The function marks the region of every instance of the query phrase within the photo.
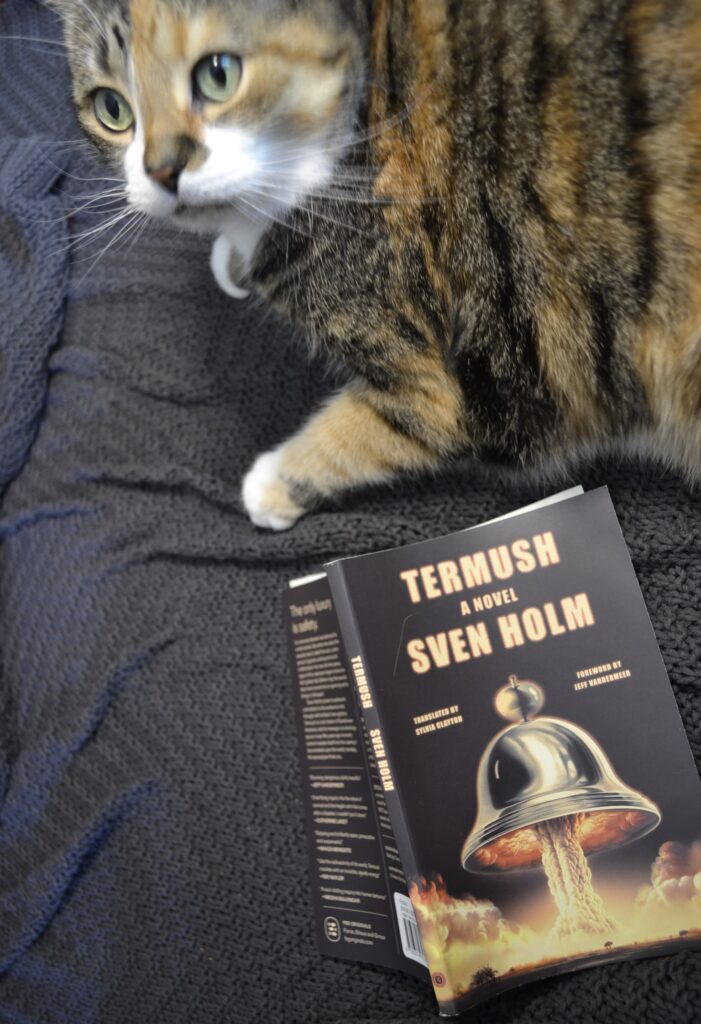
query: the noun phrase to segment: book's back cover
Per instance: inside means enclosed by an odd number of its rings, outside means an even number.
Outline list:
[[[300,764],[309,843],[310,877],[318,947],[324,954],[394,968],[427,979],[426,964],[378,773],[346,660],[328,581],[323,574],[306,580],[294,581],[284,598],[300,750]]]
[[[546,975],[617,959],[701,946],[701,785],[639,587],[607,491],[603,489],[516,518],[421,544],[344,561],[330,579],[343,579],[361,643],[348,657],[362,657],[381,724],[384,749],[397,839],[418,869],[408,882],[441,1010],[458,1012],[502,989]]]

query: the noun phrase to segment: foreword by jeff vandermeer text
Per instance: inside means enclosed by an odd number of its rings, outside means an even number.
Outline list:
[[[588,593],[580,592],[544,604],[499,614],[490,630],[484,620],[469,623],[454,629],[408,640],[406,648],[413,671],[418,674],[491,654],[497,637],[504,649],[512,649],[530,642],[537,642],[595,625],[595,620]],[[553,532],[543,533],[461,557],[402,571],[399,575],[413,605],[450,595],[456,595],[510,580],[519,574],[526,574],[560,564],[560,554]],[[465,616],[520,601],[514,589],[510,587],[460,601],[461,613]]]

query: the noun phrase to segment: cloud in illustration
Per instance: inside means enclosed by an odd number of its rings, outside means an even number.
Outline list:
[[[411,884],[410,895],[420,923],[425,942],[437,949],[444,951],[454,942],[476,945],[508,941],[520,933],[519,925],[508,921],[491,901],[468,896],[458,899],[449,895],[442,878],[438,875],[434,880]]]
[[[519,913],[518,905],[511,905],[509,918],[492,901],[465,894],[458,898],[451,895],[440,875],[411,882],[409,892],[421,930],[425,950],[432,975],[441,974],[441,999],[458,998],[472,988],[480,972],[489,968],[493,976],[503,977],[547,966],[566,957],[608,955],[610,946],[631,949],[687,937],[692,940],[701,935],[701,840],[688,844],[671,841],[663,842],[650,868],[650,883],[641,887],[622,870],[617,879],[602,888],[604,910],[618,917],[618,926],[603,934],[590,934],[580,929],[563,938],[542,913],[544,907],[552,908],[552,895],[544,894],[539,906],[531,902],[526,913]]]
[[[638,893],[636,903],[644,909],[668,907],[680,903],[696,902],[701,910],[701,840],[688,845],[677,842],[669,841],[662,844],[657,857],[651,866],[651,880],[649,885],[643,887]]]

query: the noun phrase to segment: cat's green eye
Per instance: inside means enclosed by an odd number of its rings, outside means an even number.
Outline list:
[[[102,125],[109,130],[116,133],[122,133],[131,128],[134,123],[134,115],[128,102],[120,93],[108,88],[101,88],[96,91],[93,98],[94,113]]]
[[[222,103],[231,98],[237,90],[241,76],[242,66],[240,58],[232,54],[225,53],[209,55],[198,62],[194,69],[193,76],[194,91],[197,97],[210,102]]]

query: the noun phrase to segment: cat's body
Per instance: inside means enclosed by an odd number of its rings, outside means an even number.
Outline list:
[[[305,328],[311,340],[347,369],[351,382],[294,437],[258,460],[244,483],[244,504],[255,523],[285,528],[319,499],[348,487],[391,479],[396,473],[432,469],[466,454],[517,465],[548,466],[581,451],[623,442],[646,449],[697,478],[701,472],[701,1],[447,0],[267,0],[254,6],[274,24],[285,67],[295,58],[304,64],[308,94],[289,79],[302,110],[287,110],[285,124],[287,155],[303,151],[310,162],[265,188],[270,205],[253,217],[244,200],[231,214],[214,195],[203,226],[221,230],[212,262],[220,283],[234,294],[251,285]],[[137,33],[131,42],[132,90],[139,92],[170,62],[162,47],[204,10],[236,20],[241,2],[146,0],[127,6],[103,0],[104,8],[123,11],[122,31]],[[177,138],[193,136],[186,161],[207,165],[207,135],[199,138],[182,103]],[[139,114],[127,160],[141,159],[169,131],[146,131],[138,148]],[[62,8],[81,10],[77,0],[56,0]],[[150,118],[167,126],[168,114],[162,108]],[[252,103],[255,80],[238,101]],[[227,115],[236,125],[236,100]]]

